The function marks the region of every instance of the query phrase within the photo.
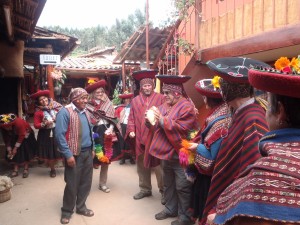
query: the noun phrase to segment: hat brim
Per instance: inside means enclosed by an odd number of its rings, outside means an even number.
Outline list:
[[[298,75],[281,74],[273,72],[257,70],[256,69],[253,69],[249,70],[249,81],[252,86],[260,90],[261,90],[277,94],[291,97],[300,98],[300,90],[299,92],[300,84],[300,76]]]
[[[50,95],[50,91],[48,90],[39,90],[39,91],[31,95],[30,98],[35,99],[36,99],[42,96],[46,96],[49,97]]]
[[[133,78],[139,81],[146,78],[154,79],[156,74],[158,73],[158,70],[139,70],[141,71],[136,71],[132,73]]]
[[[182,84],[186,82],[191,79],[191,76],[181,75],[156,75],[156,79],[157,78],[164,83],[169,84]]]
[[[257,67],[269,68],[271,67],[267,64],[263,62],[249,58],[239,57],[225,57],[223,58],[219,58],[212,60],[211,60],[206,63],[208,67],[218,75],[228,82],[239,83],[249,83],[248,78],[248,70]]]
[[[94,83],[86,87],[85,90],[89,93],[91,93],[95,90],[101,87],[102,87],[104,88],[106,84],[105,80],[101,80],[99,81]]]
[[[119,98],[124,99],[128,99],[133,97],[134,96],[133,93],[129,93],[131,94],[121,94],[120,93]]]
[[[202,95],[210,98],[216,98],[221,99],[222,97],[221,93],[219,92],[221,91],[214,90],[214,88],[212,84],[208,85],[204,87],[201,83],[203,80],[198,81],[195,85],[195,89]],[[205,80],[210,80],[211,82],[211,79],[207,79]]]

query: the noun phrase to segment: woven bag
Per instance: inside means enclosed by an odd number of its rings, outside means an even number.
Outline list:
[[[0,191],[0,203],[5,202],[11,199],[11,189],[5,189],[7,190]]]

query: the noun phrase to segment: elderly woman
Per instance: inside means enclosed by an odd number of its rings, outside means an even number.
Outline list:
[[[299,206],[300,198],[300,177],[299,173],[300,169],[299,149],[300,145],[300,91],[299,93],[300,81],[299,76],[291,73],[287,74],[276,70],[264,69],[253,69],[249,71],[249,80],[252,85],[258,89],[268,91],[268,99],[269,105],[266,113],[266,117],[270,131],[263,136],[260,141],[258,147],[263,157],[258,160],[244,171],[235,182],[228,187],[221,195],[218,201],[217,210],[217,215],[214,221],[215,224],[247,224],[256,225],[260,224],[267,225],[272,224],[276,225],[283,224],[299,224],[300,218],[300,210]]]
[[[35,136],[33,131],[28,122],[18,117],[12,113],[4,114],[0,115],[0,131],[1,129],[8,155],[7,156],[8,160],[12,163],[14,167],[13,172],[9,175],[12,177],[18,176],[18,171],[20,166],[24,166],[23,174],[23,178],[27,178],[29,174],[28,170],[29,168],[29,163],[34,157],[35,152],[37,147]]]
[[[232,121],[228,128],[228,134],[224,136],[216,159],[210,187],[202,221],[199,223],[204,225],[209,214],[208,223],[214,218],[217,201],[220,195],[236,178],[243,171],[261,157],[257,144],[260,139],[268,130],[268,128],[265,117],[265,111],[253,96],[253,87],[249,84],[248,77],[248,70],[253,66],[269,67],[267,64],[253,59],[238,57],[230,57],[226,58],[220,58],[207,62],[208,67],[221,77],[220,81],[221,93],[224,100],[230,109],[232,116]]]
[[[87,108],[91,113],[96,121],[96,125],[94,126],[93,131],[95,134],[96,156],[94,159],[94,168],[101,166],[100,170],[99,183],[99,190],[107,193],[111,192],[107,184],[108,169],[109,165],[112,160],[116,160],[120,152],[120,148],[119,143],[114,140],[119,132],[120,129],[117,128],[117,121],[115,117],[115,111],[112,103],[106,94],[104,89],[106,84],[105,80],[100,80],[100,81],[93,83],[86,87],[86,91],[90,94],[90,98],[88,103]]]
[[[191,141],[189,148],[195,155],[195,160],[194,164],[187,166],[186,171],[187,176],[192,179],[193,182],[190,208],[192,209],[193,215],[192,213],[193,220],[197,220],[201,221],[203,212],[207,197],[214,167],[214,162],[220,147],[223,135],[227,133],[227,126],[231,121],[231,117],[227,105],[223,100],[220,91],[218,81],[220,77],[216,76],[212,79],[205,79],[198,81],[195,85],[196,90],[202,95],[204,103],[209,112],[201,129]]]
[[[55,164],[57,161],[62,159],[62,157],[58,150],[57,144],[54,137],[54,131],[56,119],[56,115],[58,111],[62,108],[62,105],[49,97],[50,93],[49,90],[40,90],[29,97],[35,100],[34,126],[37,129],[39,129],[37,137],[38,149],[38,155],[39,159],[43,160],[50,168],[50,177],[54,178],[56,175]]]

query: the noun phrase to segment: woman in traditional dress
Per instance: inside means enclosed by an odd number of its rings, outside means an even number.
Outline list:
[[[56,119],[56,115],[63,106],[49,97],[50,93],[49,90],[40,90],[32,95],[31,94],[31,98],[35,100],[34,126],[37,129],[39,129],[37,137],[38,149],[38,155],[39,159],[45,162],[50,168],[50,177],[54,178],[56,175],[55,165],[57,161],[62,159],[61,154],[59,153],[57,145],[54,136],[54,131]]]
[[[209,112],[201,129],[191,141],[189,144],[189,148],[195,156],[194,164],[187,166],[186,171],[187,177],[193,181],[192,192],[190,207],[192,210],[192,216],[194,221],[198,220],[201,221],[210,185],[215,159],[219,150],[222,139],[222,135],[226,135],[228,125],[231,121],[231,117],[229,113],[229,109],[223,100],[221,95],[218,81],[220,77],[216,76],[212,79],[205,79],[198,81],[195,85],[196,90],[202,95],[204,103]]]
[[[123,108],[120,113],[120,116],[119,121],[122,131],[122,136],[125,137],[128,120],[130,112],[130,107],[131,107],[130,103],[133,96],[133,93],[130,93],[126,91],[124,93],[119,95],[119,98],[123,100],[124,107]],[[129,140],[122,139],[121,145],[122,157],[119,163],[120,165],[124,164],[126,159],[128,159],[129,160],[131,164],[135,164],[135,159],[134,161],[135,155],[135,151],[132,144],[129,143],[130,140],[128,139]]]
[[[36,139],[35,138],[34,133],[29,123],[12,113],[8,114],[4,114],[0,115],[0,129],[1,129],[4,141],[7,151],[7,158],[11,164],[12,163],[14,168],[12,173],[9,175],[12,177],[18,176],[19,167],[24,166],[23,174],[23,178],[27,178],[29,174],[29,162],[34,158],[37,147]]]
[[[299,93],[300,82],[299,75],[292,74],[291,70],[287,73],[278,70],[264,69],[253,69],[249,71],[249,80],[252,85],[258,89],[268,91],[268,99],[269,105],[266,113],[266,117],[270,131],[263,136],[259,143],[259,150],[263,157],[250,166],[241,174],[238,179],[223,192],[218,200],[217,209],[217,215],[214,221],[215,224],[232,224],[236,225],[245,224],[258,225],[300,224],[300,177],[299,173],[300,169],[300,92]],[[297,61],[295,70],[299,71],[299,61]]]
[[[93,129],[96,151],[96,155],[94,159],[94,168],[98,168],[101,166],[100,170],[99,183],[99,190],[109,194],[110,190],[107,185],[108,167],[112,160],[117,160],[120,154],[120,148],[119,143],[117,140],[120,134],[120,130],[117,126],[117,121],[115,117],[115,111],[112,103],[109,99],[105,92],[104,88],[106,84],[105,80],[100,80],[100,81],[93,83],[86,87],[86,91],[90,94],[90,98],[88,103],[87,108],[93,116],[93,119],[97,121]]]
[[[212,221],[215,215],[217,200],[222,192],[234,181],[239,174],[261,157],[257,144],[262,136],[268,131],[268,127],[265,117],[265,111],[261,105],[253,96],[253,87],[249,84],[248,77],[248,70],[254,66],[270,67],[269,65],[259,61],[248,58],[238,57],[229,57],[211,60],[207,62],[208,67],[213,70],[215,74],[221,77],[220,82],[221,93],[224,100],[228,106],[232,117],[232,121],[228,129],[228,134],[224,136],[216,159],[210,187],[202,219],[199,224],[204,224]]]

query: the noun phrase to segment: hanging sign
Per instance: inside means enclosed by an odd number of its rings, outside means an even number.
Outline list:
[[[40,55],[40,64],[43,65],[56,65],[60,64],[61,58],[61,56],[59,55],[42,54],[41,54]]]

